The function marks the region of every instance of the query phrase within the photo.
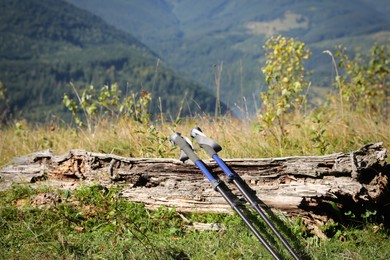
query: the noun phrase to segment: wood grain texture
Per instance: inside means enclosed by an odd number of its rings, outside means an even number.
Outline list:
[[[330,217],[334,217],[334,205],[345,211],[351,208],[362,208],[383,203],[389,196],[389,181],[390,169],[385,160],[387,152],[380,142],[366,145],[356,151],[349,153],[338,153],[322,156],[303,156],[257,159],[246,159],[242,158],[225,160],[226,164],[242,178],[256,194],[261,203],[290,215],[300,215],[312,220],[325,220]],[[48,184],[65,187],[88,183],[99,183],[104,186],[120,185],[121,189],[121,196],[130,201],[145,203],[147,207],[154,209],[162,206],[175,207],[178,211],[207,212],[231,212],[230,208],[203,176],[200,170],[191,163],[183,163],[175,159],[141,158],[128,158],[110,154],[97,153],[80,150],[73,150],[63,155],[56,155],[51,151],[47,150],[14,159],[14,161],[0,169],[0,188],[5,189],[16,182]],[[206,160],[206,164],[217,176],[226,181],[224,175],[213,160]],[[228,185],[235,194],[239,194],[232,184]]]

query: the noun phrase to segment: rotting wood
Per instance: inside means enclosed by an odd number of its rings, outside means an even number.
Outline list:
[[[373,206],[383,206],[389,197],[389,181],[390,169],[386,161],[387,152],[382,143],[366,144],[357,151],[349,153],[338,153],[322,156],[304,156],[258,159],[231,159],[225,160],[228,166],[240,175],[256,193],[261,202],[271,208],[277,209],[289,215],[300,215],[310,222],[326,221],[330,217],[334,217],[334,205],[345,211],[358,208],[362,209]],[[219,194],[215,192],[199,170],[191,162],[183,163],[175,159],[141,158],[128,158],[110,154],[97,153],[80,150],[73,150],[63,155],[54,155],[52,151],[46,150],[21,157],[0,169],[0,189],[5,189],[13,183],[31,183],[35,182],[67,188],[81,184],[94,182],[106,186],[118,185],[122,188],[121,196],[130,201],[141,202],[151,209],[155,209],[161,206],[175,207],[180,212],[231,212],[230,208]],[[213,160],[204,160],[210,169],[224,180],[226,179]]]

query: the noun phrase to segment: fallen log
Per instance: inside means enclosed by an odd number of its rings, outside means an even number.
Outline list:
[[[227,159],[226,164],[242,177],[265,205],[293,216],[299,215],[312,223],[326,221],[350,210],[364,210],[374,207],[386,207],[389,201],[389,185],[390,167],[386,162],[387,152],[382,143],[366,144],[357,151],[346,153],[338,153],[322,156],[301,156],[259,159]],[[176,159],[128,158],[110,154],[97,153],[80,150],[72,150],[63,155],[54,155],[52,151],[46,150],[14,159],[14,161],[0,169],[0,189],[5,189],[14,183],[36,183],[59,186],[63,188],[76,187],[80,184],[91,183],[98,183],[104,186],[120,185],[122,191],[120,195],[130,201],[143,203],[152,210],[162,206],[174,207],[180,212],[231,212],[230,208],[219,194],[215,192],[199,170],[191,162],[183,163]],[[221,179],[225,180],[224,176],[213,160],[205,160],[206,163],[214,173],[218,174]],[[238,192],[232,186],[234,193]]]

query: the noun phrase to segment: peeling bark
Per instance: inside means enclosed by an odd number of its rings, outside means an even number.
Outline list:
[[[389,199],[389,182],[390,168],[385,159],[388,153],[381,143],[366,145],[356,151],[349,153],[338,153],[322,156],[302,156],[260,159],[231,159],[225,160],[228,166],[241,176],[264,204],[271,208],[277,209],[289,215],[299,215],[312,223],[325,221],[330,217],[335,218],[341,212],[345,212],[351,209],[360,210],[373,206],[382,208]],[[183,163],[178,160],[169,159],[128,158],[110,154],[94,153],[81,150],[73,150],[63,155],[54,155],[51,151],[46,150],[15,159],[14,161],[0,169],[0,189],[5,189],[13,183],[38,183],[66,187],[93,182],[106,186],[119,185],[122,189],[121,196],[130,201],[145,203],[147,207],[154,209],[161,206],[176,207],[177,211],[210,212],[231,212],[230,208],[219,194],[213,190],[198,168],[193,163]],[[222,179],[226,181],[224,175],[213,160],[204,160],[210,169]],[[237,190],[228,184],[236,195]]]

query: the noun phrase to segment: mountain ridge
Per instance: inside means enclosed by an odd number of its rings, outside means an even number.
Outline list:
[[[99,17],[76,7],[64,1],[48,0],[14,1],[5,0],[0,3],[1,8],[5,14],[0,19],[0,80],[8,90],[9,100],[9,114],[16,118],[22,117],[31,120],[44,120],[53,115],[66,113],[66,109],[62,104],[63,93],[69,93],[68,83],[72,81],[80,91],[88,84],[92,84],[98,88],[106,84],[119,83],[123,93],[146,91],[152,92],[152,97],[160,99],[165,113],[176,114],[181,110],[183,115],[197,111],[209,113],[215,109],[215,99],[211,93],[200,86],[180,77],[163,63],[159,61],[159,57],[133,36],[109,25]],[[159,105],[155,101],[152,106],[152,112],[159,112]],[[188,103],[183,109],[180,103],[185,97]]]

